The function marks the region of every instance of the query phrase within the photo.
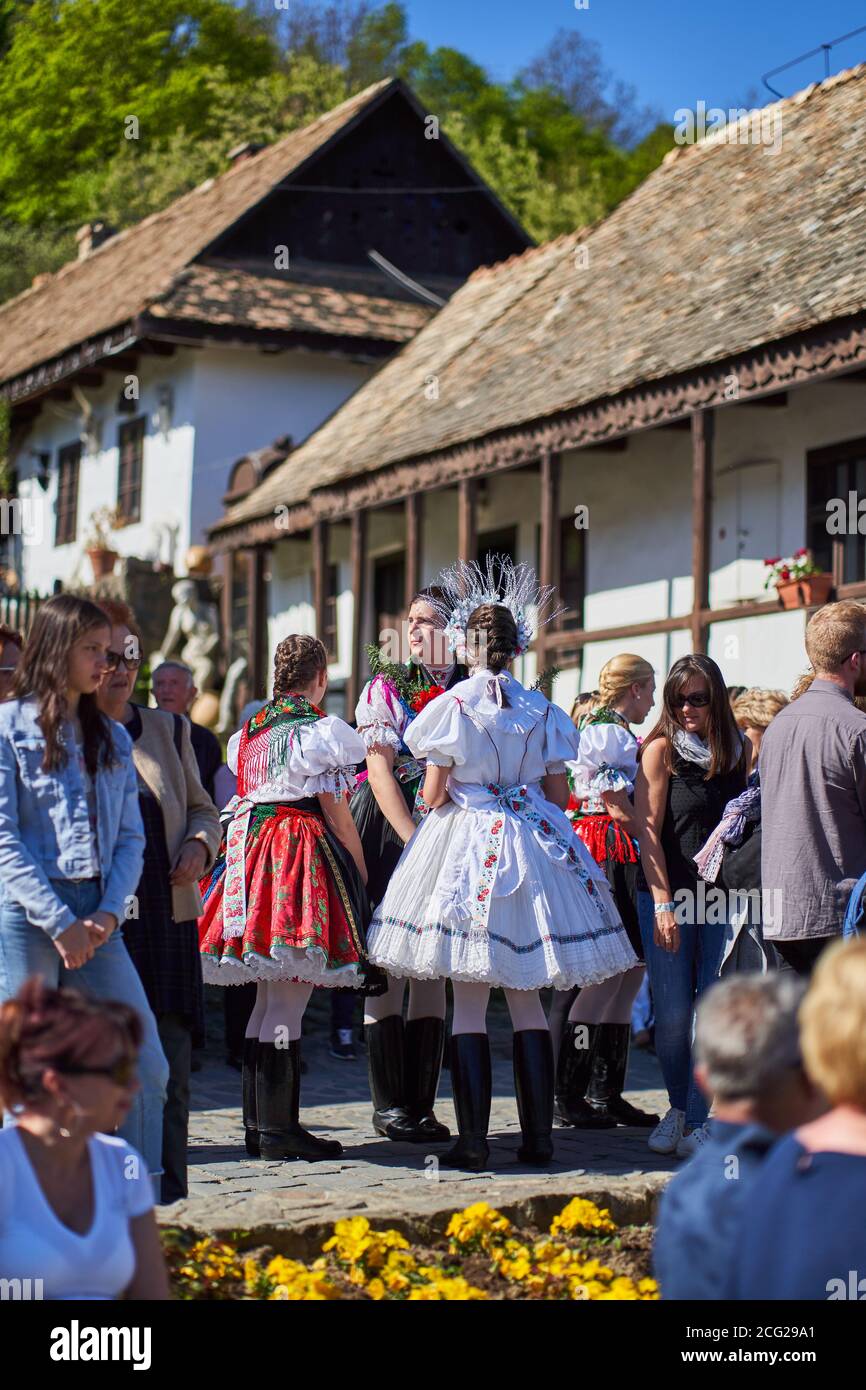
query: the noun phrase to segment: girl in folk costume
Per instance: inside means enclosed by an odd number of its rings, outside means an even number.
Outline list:
[[[341,1154],[341,1144],[310,1135],[299,1123],[301,1019],[314,986],[358,988],[364,978],[364,932],[369,915],[364,862],[359,839],[343,796],[355,786],[354,766],[364,758],[363,741],[342,719],[326,716],[319,707],[327,686],[327,654],[318,638],[294,635],[282,640],[275,653],[274,697],[229,740],[226,761],[238,780],[237,793],[224,809],[225,847],[205,887],[205,906],[198,925],[205,981],[223,986],[258,981],[257,999],[246,1032],[243,1071],[243,1119],[248,1154],[269,1158],[327,1159]]]
[[[603,874],[573,832],[564,811],[568,796],[566,761],[576,754],[577,735],[567,716],[536,690],[527,690],[506,671],[513,658],[526,649],[532,634],[524,613],[528,602],[545,606],[551,591],[539,592],[531,569],[496,556],[485,570],[460,562],[441,579],[449,640],[467,649],[471,675],[427,705],[406,731],[405,741],[416,756],[428,759],[423,792],[429,812],[408,844],[370,927],[369,957],[393,975],[422,979],[451,977],[454,997],[451,1073],[460,1139],[439,1161],[448,1166],[482,1169],[488,1161],[487,1133],[491,1100],[491,1061],[485,1018],[491,986],[504,987],[514,1027],[514,1074],[524,1162],[546,1166],[552,1158],[554,1063],[547,1022],[537,991],[548,985],[560,989],[603,981],[637,964]]]
[[[373,677],[363,689],[356,709],[356,724],[366,746],[367,768],[350,803],[370,872],[369,888],[372,904],[380,902],[405,844],[413,834],[424,808],[419,796],[425,763],[411,753],[404,740],[407,728],[429,701],[464,677],[465,669],[455,664],[442,633],[443,621],[433,603],[440,596],[434,588],[420,591],[410,603],[407,632],[410,660],[406,665],[387,664],[373,648],[370,652]],[[407,1021],[403,1021],[404,979],[390,979],[387,993],[365,999],[365,1024],[375,1132],[390,1139],[425,1143],[446,1141],[451,1135],[437,1120],[433,1111],[444,1049],[446,996],[444,979],[411,980]]]
[[[622,654],[607,662],[600,672],[598,705],[580,719],[578,757],[568,765],[572,794],[570,813],[575,830],[605,873],[636,957],[643,959],[637,907],[638,845],[633,799],[639,745],[629,725],[643,723],[654,701],[655,681],[652,665],[638,655]],[[644,966],[638,965],[620,975],[580,991],[569,1012],[560,1044],[556,1091],[556,1115],[562,1124],[583,1128],[608,1128],[620,1124],[652,1128],[660,1117],[639,1110],[623,1099],[630,1038],[632,1006],[643,980]]]

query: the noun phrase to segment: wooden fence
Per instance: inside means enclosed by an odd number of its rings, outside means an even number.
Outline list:
[[[0,623],[4,623],[27,636],[38,608],[45,601],[47,596],[31,592],[22,593],[0,593]]]

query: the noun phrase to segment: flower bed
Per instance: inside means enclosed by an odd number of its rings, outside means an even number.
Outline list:
[[[554,1218],[548,1232],[514,1228],[509,1219],[485,1203],[477,1203],[453,1215],[443,1237],[431,1247],[411,1243],[396,1230],[374,1231],[365,1217],[358,1216],[336,1222],[333,1235],[324,1243],[321,1256],[309,1265],[262,1250],[241,1254],[234,1246],[170,1229],[163,1232],[163,1243],[170,1269],[174,1296],[179,1299],[295,1301],[354,1300],[389,1301],[552,1300],[658,1300],[658,1286],[649,1275],[651,1231],[643,1227],[617,1228],[606,1209],[576,1197]]]

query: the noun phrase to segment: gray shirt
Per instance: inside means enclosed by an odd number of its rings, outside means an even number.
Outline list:
[[[840,935],[849,894],[866,867],[866,715],[860,712],[845,689],[828,680],[816,679],[805,693],[781,711],[770,724],[761,743],[759,762],[761,792],[763,931],[765,939],[800,940]]]

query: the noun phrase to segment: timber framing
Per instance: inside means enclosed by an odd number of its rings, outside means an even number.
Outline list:
[[[142,319],[143,330],[147,335],[178,346],[201,346],[210,343],[259,347],[261,351],[280,352],[291,350],[324,353],[365,362],[378,362],[394,353],[394,341],[368,337],[293,329],[256,328],[237,324],[217,324],[145,315]]]
[[[111,366],[110,357],[134,346],[137,351],[141,351],[140,336],[136,330],[136,321],[132,319],[125,323],[85,341],[60,356],[45,362],[36,368],[10,380],[0,388],[0,398],[13,406],[44,394],[58,383],[74,377],[84,369],[91,368],[98,363],[103,370]]]
[[[407,459],[389,467],[314,490],[300,503],[282,505],[279,511],[233,526],[223,521],[210,530],[211,543],[216,551],[231,550],[274,540],[276,535],[307,531],[314,519],[344,520],[357,511],[399,501],[411,495],[459,485],[463,481],[532,465],[547,455],[624,441],[631,434],[679,423],[688,426],[696,411],[759,403],[785,390],[861,372],[866,364],[866,312],[769,343],[749,353],[696,367],[693,371],[632,388],[618,395],[515,428],[501,431],[428,455]]]
[[[15,407],[22,407],[46,395],[61,383],[100,384],[81,379],[98,365],[101,371],[131,371],[130,352],[170,357],[179,347],[198,348],[210,343],[256,347],[265,352],[303,351],[336,356],[363,362],[379,363],[394,352],[394,342],[374,338],[306,331],[249,328],[241,325],[221,325],[172,319],[144,314],[80,344],[61,356],[43,363],[37,368],[12,379],[0,388],[0,399]]]

